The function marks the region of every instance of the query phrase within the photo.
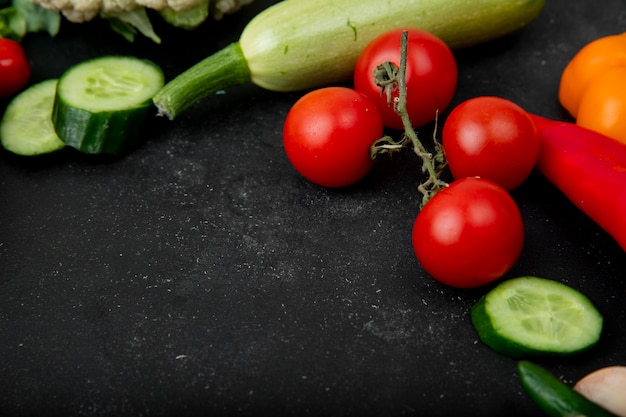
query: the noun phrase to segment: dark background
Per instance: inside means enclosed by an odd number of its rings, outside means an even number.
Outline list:
[[[282,150],[281,129],[287,110],[303,93],[271,93],[249,84],[203,100],[173,122],[150,116],[142,147],[122,158],[91,158],[67,150],[46,158],[19,158],[2,151],[0,159],[0,416],[184,416],[188,415],[437,416],[528,416],[541,414],[520,389],[513,360],[497,354],[479,342],[469,319],[469,308],[492,286],[460,291],[439,284],[423,272],[413,254],[409,237],[420,197],[416,188],[421,179],[418,162],[410,152],[380,161],[368,177],[354,187],[333,191],[309,184],[292,169]],[[562,281],[586,293],[606,318],[600,344],[585,355],[537,361],[570,384],[599,367],[626,363],[626,257],[620,247],[537,173],[513,193],[523,215],[527,234],[523,254],[506,278],[531,274]],[[622,0],[588,1],[550,0],[538,19],[514,35],[458,52],[459,86],[453,105],[476,95],[493,94],[511,99],[531,112],[568,121],[555,96],[561,71],[578,49],[595,38],[625,31],[626,11]],[[190,33],[154,24],[163,41],[160,46],[140,37],[131,45],[100,22],[78,25],[64,24],[56,39],[44,34],[29,35],[23,43],[32,65],[32,82],[57,77],[73,63],[104,54],[126,53],[155,60],[170,80],[183,69],[237,39],[246,21],[273,2],[258,0],[241,12]],[[422,137],[430,137],[432,125],[420,130]]]

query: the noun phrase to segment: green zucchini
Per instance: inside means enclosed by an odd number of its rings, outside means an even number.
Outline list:
[[[365,46],[377,36],[391,29],[407,27],[425,30],[438,36],[454,49],[465,47],[503,36],[523,27],[536,18],[544,7],[546,0],[423,0],[401,1],[379,0],[284,0],[266,9],[250,21],[243,31],[239,40],[193,66],[166,84],[153,100],[161,115],[172,119],[201,98],[231,86],[250,82],[272,91],[294,91],[317,87],[349,79],[358,56]]]
[[[138,142],[140,129],[146,114],[152,103],[152,97],[165,84],[162,69],[152,62],[134,57],[113,55],[100,57],[81,62],[65,71],[58,80],[52,115],[52,119],[56,133],[67,145],[86,153],[97,154],[118,154],[135,146]]]
[[[576,416],[595,417],[616,417],[613,413],[592,402],[571,388],[566,384],[546,370],[528,361],[519,361],[517,367],[518,377],[524,390],[534,403],[549,417],[572,417]]]
[[[532,356],[567,355],[581,352],[589,349],[597,343],[600,337],[603,325],[603,317],[587,297],[575,289],[557,281],[536,277],[520,277],[501,282],[479,300],[471,309],[472,322],[481,340],[494,350],[509,357],[520,358],[527,358]]]
[[[49,79],[32,85],[14,97],[8,105],[0,122],[0,138],[3,148],[15,154],[25,156],[33,156],[51,153],[64,148],[65,144],[57,135],[51,120],[52,109],[56,90],[57,79]]]

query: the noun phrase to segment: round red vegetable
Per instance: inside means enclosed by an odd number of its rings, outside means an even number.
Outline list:
[[[487,284],[503,276],[516,262],[521,252],[524,239],[524,230],[522,218],[517,205],[507,191],[498,185],[486,179],[470,177],[454,181],[446,188],[434,195],[417,215],[412,232],[413,247],[418,260],[426,272],[439,281],[447,285],[460,288],[472,288]]]
[[[455,179],[473,176],[479,176],[493,181],[509,191],[520,185],[529,175],[535,166],[539,155],[540,142],[536,127],[530,115],[518,105],[504,98],[488,96],[471,98],[455,107],[447,118],[442,131],[442,143],[451,173]]]
[[[328,87],[309,92],[297,101],[288,113],[284,124],[283,137],[284,148],[288,158],[296,170],[311,182],[327,187],[343,187],[354,184],[365,176],[375,164],[370,155],[370,145],[383,136],[383,126],[381,117],[374,103],[364,95],[352,89],[341,87]]]
[[[7,38],[0,38],[0,97],[7,97],[15,94],[24,88],[30,78],[31,72],[30,67],[22,46],[18,43]]]
[[[439,114],[449,105],[455,93],[458,77],[458,71],[455,59],[449,47],[440,39],[431,33],[414,29],[408,29],[407,63],[406,67],[407,103],[407,111],[413,127],[422,126],[434,120],[438,110]],[[389,61],[399,68],[401,53],[401,36],[404,29],[386,32],[369,43],[358,58],[354,72],[354,87],[375,101],[383,117],[384,125],[394,129],[404,129],[402,122],[392,106],[388,104],[386,94],[381,94],[381,88],[376,83],[373,73],[378,66]],[[397,87],[393,93],[393,98],[398,97],[399,93]]]

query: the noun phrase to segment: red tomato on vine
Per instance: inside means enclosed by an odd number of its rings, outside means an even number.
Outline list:
[[[518,105],[504,98],[488,96],[483,96],[470,99],[460,104],[451,111],[445,122],[442,133],[442,145],[452,176],[457,179],[472,176],[479,176],[494,181],[509,191],[520,185],[529,175],[536,165],[540,148],[540,139],[535,125],[530,115]]]
[[[447,285],[460,288],[472,288],[487,284],[502,277],[514,265],[521,253],[524,239],[524,229],[521,214],[517,205],[508,192],[498,185],[485,179],[472,177],[455,180],[446,188],[434,195],[416,216],[412,232],[412,239],[415,255],[425,271],[437,280]]]
[[[376,103],[383,117],[384,125],[394,129],[403,129],[403,123],[394,110],[393,105],[389,106],[386,94],[381,94],[381,86],[377,85],[376,80],[373,74],[382,63],[391,62],[398,69],[400,65],[402,32],[407,31],[408,36],[406,74],[407,94],[406,107],[412,127],[422,126],[436,119],[437,112],[441,113],[450,103],[455,93],[458,79],[458,71],[455,59],[449,47],[439,38],[428,32],[415,29],[400,29],[386,32],[369,43],[359,56],[354,71],[354,88],[365,94]],[[392,93],[392,98],[397,98],[399,94],[396,88]]]

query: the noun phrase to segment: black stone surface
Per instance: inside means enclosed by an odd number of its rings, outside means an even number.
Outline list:
[[[541,413],[520,389],[513,361],[494,352],[479,342],[469,319],[469,308],[491,287],[460,291],[441,285],[423,272],[413,254],[409,236],[420,197],[415,188],[421,179],[417,162],[410,153],[380,162],[365,180],[345,190],[327,190],[306,182],[291,167],[282,150],[281,128],[286,113],[302,93],[272,93],[248,84],[202,101],[174,121],[151,117],[145,129],[145,144],[121,158],[91,158],[68,151],[47,158],[24,159],[0,152],[0,416],[537,416]],[[626,256],[617,244],[537,173],[512,194],[521,208],[527,235],[522,257],[506,277],[537,275],[562,281],[586,293],[606,317],[601,343],[585,355],[538,361],[569,383],[600,367],[626,363]],[[626,11],[622,0],[590,1],[550,0],[539,18],[523,30],[497,41],[456,52],[459,68],[459,86],[453,105],[476,95],[492,94],[510,98],[531,112],[568,121],[555,96],[561,71],[573,54],[588,41],[626,29]],[[168,80],[193,63],[237,39],[248,19],[273,2],[258,0],[243,11],[192,33],[156,26],[164,41],[158,46],[143,38],[129,44],[101,23],[66,25],[55,39],[41,33],[23,40],[33,69],[32,82],[57,77],[72,64],[102,54],[125,53],[148,58],[162,66]],[[432,125],[420,130],[423,137],[431,134]]]

